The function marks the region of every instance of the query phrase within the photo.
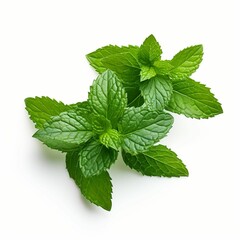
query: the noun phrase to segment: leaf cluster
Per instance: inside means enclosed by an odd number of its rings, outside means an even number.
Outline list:
[[[86,101],[69,105],[57,101],[48,97],[25,98],[26,110],[38,130],[33,136],[49,147],[66,153],[66,165],[69,175],[80,189],[85,198],[97,205],[107,210],[111,210],[112,189],[111,178],[108,171],[121,152],[124,162],[131,168],[136,170],[144,175],[153,176],[173,177],[188,176],[188,170],[174,152],[165,146],[158,144],[159,140],[166,136],[173,124],[173,118],[167,111],[183,114],[188,117],[197,118],[205,118],[212,117],[222,112],[221,105],[207,87],[191,79],[191,75],[198,67],[202,60],[203,50],[201,45],[186,48],[174,56],[172,60],[161,60],[162,49],[152,34],[151,34],[140,47],[134,46],[119,47],[110,45],[99,49],[86,56],[90,63],[100,75],[93,82]]]

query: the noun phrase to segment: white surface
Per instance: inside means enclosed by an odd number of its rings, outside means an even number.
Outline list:
[[[240,168],[238,152],[239,148],[239,81],[237,77],[239,48],[235,45],[240,42],[236,35],[237,27],[237,7],[232,0],[220,1],[152,1],[103,1],[35,1],[29,0],[15,1],[0,1],[0,92],[1,116],[0,121],[1,133],[0,202],[0,239],[6,240],[19,239],[144,239],[240,239],[239,228],[239,184]],[[49,96],[70,103],[86,99],[89,87],[96,74],[90,67],[84,55],[109,43],[121,45],[139,44],[152,32],[158,40],[164,51],[163,57],[170,58],[179,50],[190,45],[202,43],[205,51],[204,60],[194,78],[209,86],[223,105],[224,114],[208,120],[194,120],[175,115],[175,124],[169,135],[163,142],[173,149],[186,164],[190,172],[189,178],[172,179],[143,177],[128,169],[120,160],[111,170],[114,188],[112,212],[108,212],[89,204],[80,196],[79,192],[65,170],[64,155],[47,149],[30,136],[34,133],[34,126],[29,120],[24,109],[24,98],[31,96]]]

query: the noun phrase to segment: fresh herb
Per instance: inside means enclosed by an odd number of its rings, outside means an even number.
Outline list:
[[[195,118],[210,118],[223,112],[220,104],[208,88],[204,85],[189,78],[198,68],[202,60],[203,54],[203,48],[201,44],[186,48],[178,53],[170,60],[161,60],[162,49],[153,35],[150,35],[143,43],[140,47],[134,46],[127,46],[121,47],[110,45],[99,49],[87,55],[87,59],[99,74],[107,69],[111,69],[118,75],[122,82],[128,95],[128,106],[141,106],[144,102],[150,110],[161,110],[165,109],[174,113],[183,114],[188,117]]]
[[[152,176],[173,177],[188,176],[188,171],[185,166],[175,153],[165,146],[158,144],[159,140],[166,136],[173,124],[173,117],[164,110],[183,114],[188,117],[205,118],[211,117],[222,112],[221,106],[210,91],[205,86],[190,79],[190,75],[197,69],[202,59],[202,45],[190,47],[180,52],[171,60],[161,60],[161,47],[151,34],[140,47],[132,46],[125,47],[111,46],[106,46],[86,56],[91,64],[100,74],[91,86],[87,101],[69,105],[57,101],[48,97],[25,98],[26,110],[38,130],[33,136],[49,147],[66,153],[66,167],[70,176],[75,182],[86,199],[107,210],[111,210],[112,189],[111,178],[108,171],[111,166],[116,160],[120,151],[125,164],[144,175]]]

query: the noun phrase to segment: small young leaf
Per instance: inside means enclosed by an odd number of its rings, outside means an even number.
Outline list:
[[[92,117],[92,125],[93,131],[97,134],[101,134],[105,132],[112,127],[110,121],[104,117],[99,115],[97,115]]]
[[[118,150],[119,149],[121,145],[121,141],[120,136],[117,130],[113,129],[109,129],[109,130],[101,135],[99,139],[101,143],[107,147],[110,147],[116,150]]]
[[[165,77],[157,76],[147,81],[141,83],[140,87],[142,94],[143,97],[147,106],[150,110],[163,110],[165,106],[166,106],[170,99],[172,94],[172,85],[170,80]]]
[[[187,117],[196,118],[198,119],[203,118],[207,118],[212,117],[219,114],[223,112],[221,105],[218,101],[206,86],[193,80],[189,78],[185,78],[185,79],[173,82],[173,93],[169,102],[166,108],[168,110],[179,114],[183,114]]]
[[[113,149],[109,148],[109,149],[96,140],[91,140],[93,141],[87,142],[81,149],[80,147],[79,156],[79,164],[83,174],[85,177],[89,177],[100,174],[110,167],[115,161],[117,157],[117,153],[118,152]]]
[[[150,66],[157,60],[160,59],[162,52],[161,48],[159,44],[153,35],[150,35],[148,38],[147,37],[141,46],[138,55],[139,60],[143,65]]]
[[[146,151],[138,154],[134,156],[128,153],[122,152],[122,154],[124,161],[129,167],[134,169],[142,173],[143,175],[154,176],[173,177],[188,176],[188,170],[182,162],[173,151],[162,145],[157,145],[159,146],[154,146],[150,148]]]
[[[115,74],[111,70],[107,70],[98,77],[93,83],[90,89],[89,98],[89,103],[94,113],[99,114],[97,115],[103,116],[111,122],[113,129],[118,122],[119,118],[123,115],[124,110],[127,105],[127,96],[124,89],[122,85]]]
[[[33,136],[41,141],[49,147],[55,149],[62,151],[69,151],[77,148],[81,144],[87,142],[94,134],[92,131],[92,127],[87,118],[82,112],[77,112],[73,110],[69,110],[71,111],[61,113],[59,116],[52,117],[49,121],[44,124],[43,129],[38,130]]]
[[[67,153],[66,158],[66,167],[69,173],[69,176],[74,180],[76,184],[80,189],[83,196],[91,202],[101,207],[106,210],[110,211],[112,205],[111,201],[112,197],[112,188],[111,179],[108,173],[109,172],[103,172],[99,175],[87,178],[85,178],[79,166],[79,155],[78,151],[74,151],[76,152],[71,152]]]
[[[62,103],[63,102],[58,102],[54,99],[50,99],[49,97],[37,97],[33,98],[27,98],[25,99],[26,109],[27,110],[31,120],[35,123],[36,128],[41,129],[43,128],[43,124],[47,121],[53,116],[59,115],[62,112],[67,111],[71,109],[71,107]]]
[[[132,108],[127,109],[119,125],[119,130],[122,135],[122,148],[127,152],[132,154],[136,154],[145,150],[151,146],[165,136],[168,132],[172,126],[173,122],[173,118],[170,114],[156,111],[154,112],[142,107],[140,108]]]
[[[126,46],[120,47],[111,45],[100,48],[96,50],[97,51],[87,54],[86,56],[90,64],[98,73],[102,73],[108,69],[103,62],[104,58],[106,58],[108,57],[116,54],[129,53],[135,57],[133,58],[137,58],[138,50],[139,52],[139,47],[135,46],[131,46],[125,47]]]
[[[178,53],[174,56],[170,63],[175,67],[171,70],[170,75],[174,78],[180,79],[184,77],[188,77],[197,70],[202,60],[203,54],[203,46],[201,45],[196,45],[184,49]]]
[[[155,76],[156,76],[156,72],[154,68],[155,67],[143,66],[141,68],[140,76],[140,80],[141,82],[152,78]]]

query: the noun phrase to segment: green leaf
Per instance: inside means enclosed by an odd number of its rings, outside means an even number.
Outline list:
[[[170,101],[166,108],[168,110],[179,114],[183,114],[187,117],[196,118],[198,119],[203,118],[208,118],[222,113],[223,111],[221,105],[218,101],[206,86],[193,80],[189,78],[185,78],[185,79],[173,82],[173,93],[171,97]]]
[[[172,78],[180,79],[186,77],[188,77],[197,70],[202,60],[203,54],[203,46],[201,45],[196,45],[184,49],[178,53],[174,56],[170,63],[174,66],[173,71],[172,69],[170,75],[171,73]]]
[[[51,99],[48,97],[36,97],[34,98],[26,98],[25,100],[26,110],[27,110],[31,120],[35,123],[36,128],[41,129],[43,128],[43,124],[47,121],[53,116],[59,115],[61,112],[68,111],[71,107],[66,105],[61,102],[57,102],[55,99]]]
[[[157,60],[159,61],[155,61],[153,65],[156,73],[159,75],[163,76],[168,75],[169,75],[171,70],[174,68],[171,64],[169,60]]]
[[[114,128],[117,124],[119,119],[123,114],[124,110],[127,105],[127,96],[124,89],[122,85],[115,74],[111,70],[107,70],[98,77],[93,83],[90,89],[89,98],[89,103],[93,111],[97,114],[104,117],[109,120]]]
[[[118,150],[119,149],[121,145],[121,141],[120,136],[117,130],[113,129],[109,129],[109,130],[101,135],[99,139],[101,143],[107,147],[110,147],[116,150]]]
[[[112,205],[111,201],[112,197],[112,188],[111,179],[108,173],[104,172],[99,175],[87,178],[85,178],[79,166],[79,158],[78,153],[76,150],[75,152],[71,152],[67,153],[66,158],[66,167],[69,173],[70,177],[74,180],[76,184],[80,189],[83,196],[91,202],[101,207],[106,210],[110,211]]]
[[[95,116],[93,116],[92,119],[92,125],[93,131],[97,134],[101,134],[105,132],[112,127],[110,121],[104,117],[103,117],[99,115]]]
[[[141,69],[140,76],[140,80],[141,82],[149,79],[154,77],[155,75],[156,77],[156,72],[154,68],[152,67],[146,66],[142,66]]]
[[[170,80],[165,77],[157,76],[145,82],[141,83],[140,87],[142,94],[142,95],[145,100],[145,102],[150,110],[163,110],[165,106],[166,106],[170,99],[172,94],[172,85]]]
[[[116,153],[118,152],[113,149],[109,148],[109,149],[96,140],[91,140],[93,141],[88,142],[80,149],[79,156],[79,164],[83,174],[85,177],[89,177],[100,174],[107,169],[114,163],[116,159],[118,154]]]
[[[162,53],[161,47],[160,46],[153,35],[150,35],[149,37],[145,39],[145,40],[141,46],[138,55],[139,61],[144,65],[151,66],[156,60],[160,59],[160,57]]]
[[[123,84],[130,85],[137,84],[140,80],[140,66],[136,55],[130,52],[123,52],[125,53],[120,53],[112,55],[109,56],[103,59],[102,62],[106,68],[111,70],[115,72]]]
[[[132,45],[125,47],[126,46],[121,47],[110,45],[108,46],[106,46],[86,55],[87,58],[90,64],[97,72],[102,73],[109,68],[104,64],[103,59],[104,61],[104,59],[113,55],[118,54],[129,53],[135,57],[133,58],[137,58],[138,50],[139,52],[139,47],[135,46],[130,46]]]
[[[143,175],[154,176],[173,177],[188,176],[188,170],[182,162],[173,151],[162,145],[157,145],[159,146],[154,146],[150,148],[146,151],[142,153],[132,156],[131,154],[123,152],[122,154],[124,162],[131,168],[136,170],[142,173]]]
[[[145,150],[157,142],[166,135],[172,126],[173,122],[173,119],[171,115],[166,113],[154,111],[156,112],[153,112],[143,107],[139,108],[132,108],[127,109],[119,125],[119,131],[122,135],[122,148],[127,152],[134,154],[136,154]]]
[[[79,111],[89,114],[92,112],[88,102],[86,101],[82,101],[84,102],[79,102],[75,104],[68,105],[68,106],[77,111]]]
[[[33,136],[41,141],[49,147],[55,149],[62,151],[69,151],[77,148],[81,144],[87,142],[94,134],[92,131],[92,127],[87,117],[81,111],[77,112],[73,110],[69,110],[71,111],[61,113],[59,116],[54,116],[49,121],[44,124],[43,129],[38,130]]]

